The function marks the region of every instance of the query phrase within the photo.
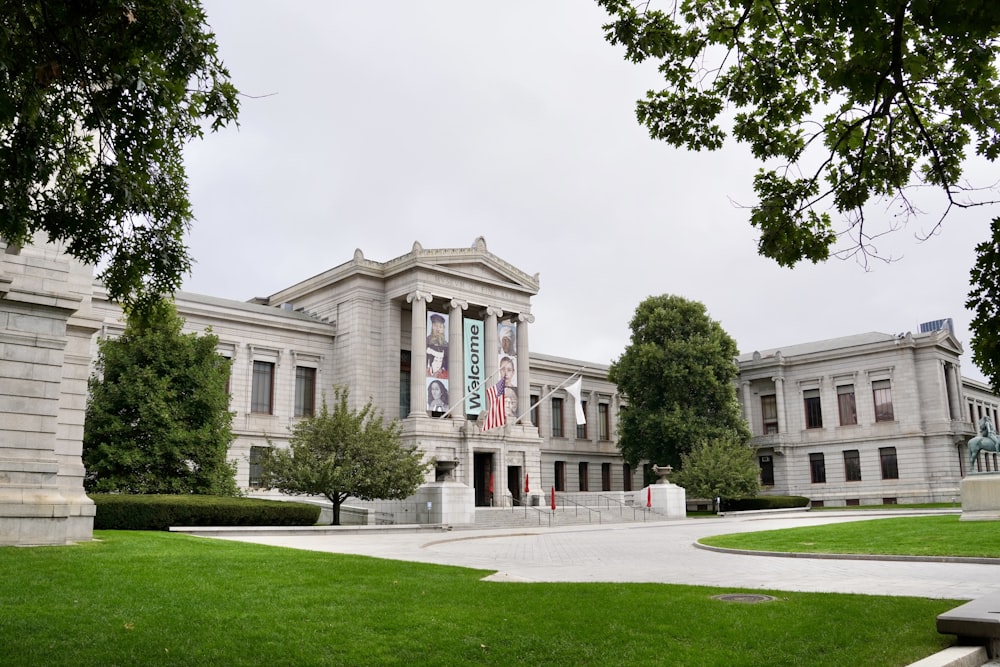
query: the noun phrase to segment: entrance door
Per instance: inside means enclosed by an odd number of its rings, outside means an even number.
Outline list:
[[[474,479],[475,501],[476,506],[483,507],[487,507],[491,506],[493,493],[491,489],[491,485],[493,481],[493,454],[489,453],[474,453]]]
[[[508,466],[508,475],[507,473],[508,489],[511,494],[513,503],[515,506],[520,504],[522,488],[521,483],[521,466]]]

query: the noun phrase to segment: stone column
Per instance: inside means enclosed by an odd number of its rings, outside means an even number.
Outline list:
[[[964,420],[965,418],[961,403],[961,379],[959,375],[957,366],[952,363],[945,362],[945,373],[947,396],[951,420]]]
[[[450,301],[448,362],[449,366],[449,407],[455,406],[450,415],[454,419],[465,419],[464,390],[465,379],[464,364],[464,348],[462,312],[468,308],[468,302],[456,299]]]
[[[750,395],[750,381],[744,380],[741,384],[741,401],[743,410],[744,418],[752,432],[753,432],[752,409]]]
[[[498,370],[498,319],[503,316],[503,311],[499,308],[488,306],[485,310],[485,319],[484,348],[487,352],[485,355],[485,363],[486,385],[488,387],[499,381]]]
[[[788,428],[787,423],[785,406],[784,377],[774,377],[773,379],[775,386],[778,423],[778,433],[786,433]]]
[[[518,414],[524,413],[524,417],[519,423],[530,423],[530,414],[526,410],[530,405],[530,370],[528,336],[528,325],[534,322],[534,316],[529,313],[522,313],[517,316],[517,342],[516,347],[518,366],[517,370],[518,392]]]
[[[410,417],[427,417],[426,406],[426,326],[427,304],[431,299],[431,294],[415,291],[406,296],[407,302],[412,304],[411,327],[411,367],[410,390]]]

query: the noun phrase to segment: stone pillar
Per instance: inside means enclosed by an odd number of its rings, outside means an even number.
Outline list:
[[[518,413],[525,416],[518,422],[530,424],[530,413],[527,409],[530,405],[530,370],[528,336],[528,325],[534,322],[534,316],[529,313],[522,313],[517,316],[517,343],[516,348],[518,364],[517,375],[519,394],[519,402]]]
[[[427,305],[432,295],[418,291],[414,291],[406,296],[407,302],[412,304],[411,327],[411,342],[410,417],[427,417],[426,406],[426,327]]]
[[[463,331],[462,312],[468,308],[468,301],[453,299],[450,301],[448,362],[449,366],[449,408],[455,406],[450,415],[453,419],[465,419],[464,390],[465,385]]]
[[[965,420],[964,413],[962,408],[960,395],[961,391],[961,379],[959,375],[957,366],[952,363],[945,362],[945,373],[947,397],[951,420]]]
[[[788,429],[785,406],[784,381],[784,377],[774,377],[773,379],[775,386],[778,423],[778,433],[786,433]]]
[[[503,311],[499,308],[488,306],[485,310],[485,319],[484,348],[487,352],[485,355],[485,362],[486,386],[494,385],[499,381],[498,368],[498,319],[503,316]]]
[[[62,396],[68,391],[79,394],[89,372],[89,324],[80,323],[75,332],[68,323],[91,293],[92,270],[65,256],[56,246],[42,243],[21,249],[6,249],[0,256],[0,492],[0,545],[59,545],[92,538],[94,507],[83,492],[82,427],[85,393],[71,400]],[[70,341],[72,358],[70,375],[64,365]]]
[[[743,410],[744,418],[752,433],[753,431],[752,411],[750,388],[750,381],[744,380],[741,384],[741,401]]]

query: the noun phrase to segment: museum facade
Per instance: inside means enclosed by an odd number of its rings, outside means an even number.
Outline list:
[[[451,500],[467,507],[452,522],[472,521],[471,508],[537,502],[552,491],[612,495],[625,501],[649,479],[648,461],[633,469],[622,460],[616,445],[617,418],[625,400],[607,378],[608,365],[535,353],[528,344],[534,320],[530,300],[539,291],[539,280],[490,253],[482,237],[468,248],[426,249],[416,242],[409,253],[385,262],[369,260],[358,249],[350,261],[263,298],[242,302],[180,292],[174,298],[189,331],[211,330],[219,339],[219,352],[232,360],[230,387],[236,439],[231,448],[240,487],[260,494],[258,458],[264,446],[286,446],[291,424],[314,411],[323,394],[336,386],[348,387],[353,408],[371,400],[384,415],[400,419],[404,443],[420,448],[437,463],[426,478],[426,486],[447,482],[466,490]],[[808,496],[814,506],[947,502],[957,498],[960,480],[968,471],[965,444],[975,433],[974,423],[985,414],[997,422],[1000,403],[984,384],[962,378],[959,363],[962,348],[946,324],[915,334],[868,333],[740,355],[737,392],[757,450],[763,494]],[[485,390],[502,379],[505,383],[506,425],[484,431]],[[97,285],[93,308],[104,321],[101,335],[114,336],[122,329],[121,312]],[[576,399],[568,389],[581,377],[580,405],[586,423],[576,423]],[[983,454],[976,466],[997,471],[995,455]]]

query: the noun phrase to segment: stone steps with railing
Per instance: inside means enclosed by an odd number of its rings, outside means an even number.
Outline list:
[[[551,527],[577,525],[591,525],[638,522],[656,520],[656,515],[639,509],[602,508],[579,506],[569,506],[559,507],[554,511],[547,507],[508,507],[477,508],[475,514],[475,523],[461,528],[473,529],[526,528]]]

